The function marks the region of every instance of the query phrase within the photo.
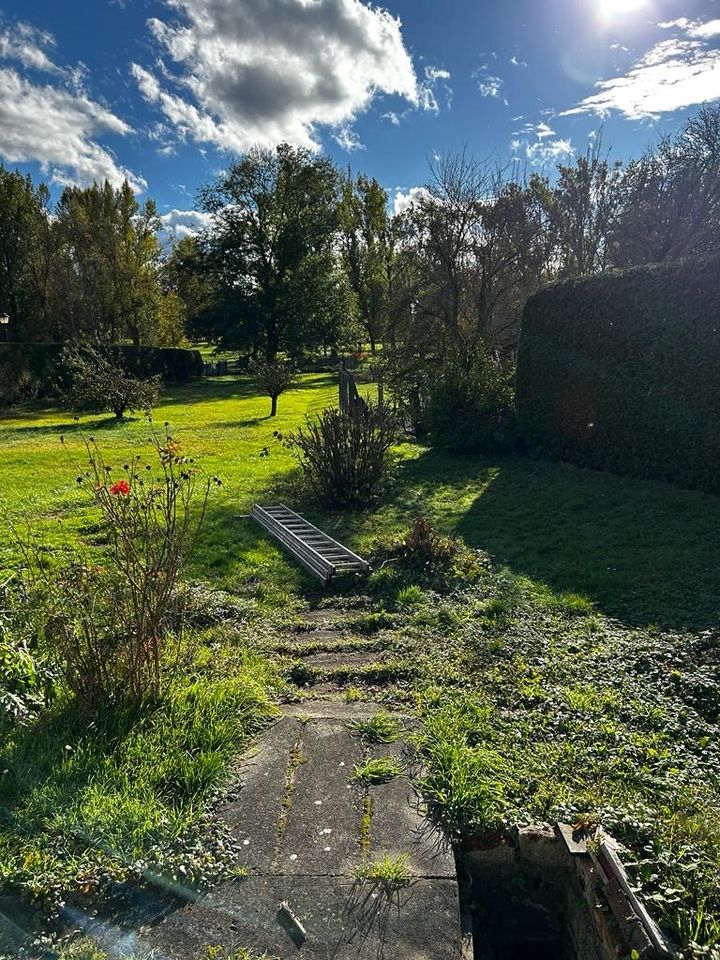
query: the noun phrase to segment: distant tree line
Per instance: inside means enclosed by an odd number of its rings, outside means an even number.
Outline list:
[[[570,164],[559,164],[552,179],[535,173],[516,177],[513,166],[501,168],[463,154],[442,158],[432,167],[430,181],[402,214],[391,214],[388,195],[376,180],[339,171],[328,158],[282,144],[277,150],[253,149],[201,192],[201,205],[212,217],[211,226],[201,235],[178,242],[166,265],[169,286],[184,300],[191,332],[271,360],[281,351],[293,355],[362,341],[424,360],[458,349],[471,356],[479,341],[492,351],[515,349],[522,307],[528,296],[554,279],[592,275],[612,268],[684,258],[716,247],[720,236],[720,109],[707,107],[680,130],[628,164],[610,163],[599,140]]]
[[[274,363],[279,354],[295,361],[319,352],[381,345],[396,382],[420,400],[433,371],[447,363],[471,366],[482,354],[511,359],[517,346],[522,308],[529,295],[555,279],[593,275],[618,267],[673,260],[716,249],[720,238],[720,108],[705,107],[680,130],[625,165],[610,162],[599,140],[570,164],[559,164],[552,178],[478,160],[465,153],[442,158],[432,166],[430,180],[401,214],[391,213],[388,194],[375,179],[339,170],[328,157],[283,144],[274,150],[255,148],[236,160],[199,194],[200,207],[210,215],[210,226],[200,235],[179,240],[164,259],[158,237],[160,222],[152,200],[139,205],[128,185],[66,188],[51,215],[48,188],[0,167],[0,309],[12,316],[12,339],[91,339],[162,345],[176,344],[185,334],[240,352],[252,363]]]
[[[178,295],[163,285],[163,268],[159,238],[160,220],[151,199],[140,205],[127,182],[117,189],[107,183],[86,188],[66,187],[52,210],[47,185],[34,186],[31,178],[0,167],[0,311],[10,315],[9,334],[14,341],[57,341],[86,339],[108,343],[128,341],[136,345],[175,346],[183,339],[186,307]]]

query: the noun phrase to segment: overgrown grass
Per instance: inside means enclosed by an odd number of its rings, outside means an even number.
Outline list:
[[[381,889],[384,893],[389,894],[406,886],[411,882],[412,876],[408,866],[409,857],[406,853],[396,858],[386,854],[378,859],[361,863],[357,871],[357,878],[360,882],[373,884]]]
[[[267,420],[267,402],[247,380],[219,379],[175,389],[164,397],[155,420],[168,420],[183,446],[225,481],[212,506],[191,572],[245,604],[300,610],[321,597],[320,589],[247,520],[235,520],[256,501],[285,500],[362,554],[405,534],[413,517],[426,516],[442,535],[459,535],[468,546],[491,555],[442,569],[388,563],[373,574],[366,588],[380,605],[400,612],[359,614],[353,632],[393,631],[391,649],[401,649],[409,667],[402,675],[405,702],[418,702],[425,728],[419,742],[428,768],[425,786],[436,814],[456,836],[541,819],[599,819],[628,845],[635,858],[632,875],[660,919],[680,942],[720,943],[720,730],[717,598],[720,594],[720,539],[709,534],[720,525],[720,499],[656,483],[622,478],[522,456],[460,457],[401,443],[394,477],[378,503],[358,512],[321,512],[297,485],[290,453],[271,434],[294,428],[306,414],[335,401],[335,386],[328,376],[304,376],[297,388],[280,398],[278,418]],[[2,769],[12,760],[17,773],[0,777],[0,879],[40,890],[55,876],[78,889],[81,877],[126,876],[149,851],[153,872],[172,879],[180,865],[193,869],[193,850],[179,841],[191,824],[201,829],[203,811],[228,759],[269,710],[263,666],[250,659],[247,667],[212,674],[213,651],[138,725],[120,715],[101,729],[91,730],[61,702],[28,733],[16,732],[2,748]],[[71,446],[78,430],[62,412],[40,408],[0,419],[0,453],[5,513],[25,511],[48,550],[61,555],[78,531],[89,532],[57,439],[64,432]],[[85,418],[82,425],[120,458],[146,441],[147,425],[137,421],[110,427]],[[224,711],[247,695],[241,676],[256,677],[249,724],[241,730]],[[208,725],[190,723],[191,741],[178,729],[189,713],[219,717]],[[15,557],[6,544],[0,546],[0,567],[12,568]],[[356,590],[355,582],[337,587],[331,603]],[[386,679],[392,663],[379,662],[377,680]],[[346,699],[361,699],[364,691],[348,685]]]
[[[450,647],[440,625],[423,626],[426,645],[437,652],[427,654],[420,710],[424,726],[417,742],[428,772],[422,786],[437,818],[457,839],[479,833],[499,834],[526,823],[563,821],[601,824],[629,848],[626,861],[651,910],[678,943],[720,944],[720,652],[716,634],[667,633],[626,627],[575,604],[550,604],[519,578],[493,571],[482,584],[464,592]],[[488,617],[488,591],[500,592],[502,617]]]
[[[111,714],[90,723],[77,705],[61,695],[52,707],[31,726],[5,730],[0,751],[0,885],[51,901],[66,895],[103,895],[109,884],[139,879],[165,886],[198,887],[228,870],[229,859],[220,847],[218,830],[204,819],[208,803],[243,744],[265,724],[274,711],[270,690],[275,678],[268,664],[239,648],[220,651],[212,636],[206,637],[213,656],[203,657],[201,643],[194,659],[169,680],[160,702],[139,712],[116,707]]]
[[[659,483],[640,481],[519,456],[489,458],[458,456],[406,443],[396,449],[400,459],[392,486],[383,493],[382,504],[361,512],[323,512],[296,487],[292,454],[272,437],[275,430],[285,433],[336,399],[336,386],[329,375],[304,375],[295,389],[280,397],[278,417],[269,419],[266,400],[248,379],[220,378],[173,388],[164,395],[154,417],[157,422],[168,421],[179,442],[225,483],[213,501],[194,565],[194,575],[233,590],[244,584],[263,601],[277,605],[313,586],[306,574],[287,560],[252,522],[235,518],[248,512],[254,500],[286,499],[354,547],[368,553],[379,536],[388,539],[405,532],[413,516],[426,515],[442,534],[460,534],[469,546],[481,548],[547,593],[579,596],[627,624],[704,627],[715,622],[716,598],[720,592],[720,539],[706,534],[720,524],[720,498]],[[139,420],[117,425],[84,416],[78,425],[63,411],[48,407],[15,411],[0,418],[0,465],[4,482],[1,492],[3,513],[26,512],[49,550],[63,551],[69,526],[79,531],[84,526],[72,470],[67,469],[58,442],[64,433],[70,446],[80,430],[93,433],[118,460],[147,441],[147,425]],[[0,544],[0,568],[13,566],[14,554]]]

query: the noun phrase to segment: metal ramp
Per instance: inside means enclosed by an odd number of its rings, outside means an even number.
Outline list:
[[[328,583],[338,575],[353,573],[368,574],[371,569],[370,564],[283,504],[264,507],[255,503],[251,516],[265,529],[301,564],[310,572],[321,579],[324,583]]]

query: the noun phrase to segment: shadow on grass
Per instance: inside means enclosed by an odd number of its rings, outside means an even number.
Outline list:
[[[172,384],[163,389],[158,407],[176,403],[190,404],[198,402],[211,402],[215,400],[239,399],[243,398],[266,399],[269,406],[270,401],[263,391],[258,389],[256,382],[251,377],[229,377],[221,379],[204,379],[181,384]],[[289,392],[315,390],[320,386],[332,384],[337,379],[328,374],[308,375],[294,384]],[[279,400],[280,407],[283,401],[282,396]]]
[[[656,625],[666,628],[702,629],[717,622],[717,597],[720,590],[720,539],[708,533],[720,526],[720,498],[699,492],[682,490],[663,483],[638,480],[522,456],[500,458],[462,457],[431,451],[401,466],[390,507],[407,520],[421,510],[445,531],[458,533],[469,545],[483,549],[515,572],[550,586],[554,591],[584,594],[606,614],[630,625]]]
[[[217,429],[224,428],[232,429],[245,428],[249,428],[257,426],[271,419],[269,413],[268,415],[234,421],[217,422],[213,424],[213,427]]]
[[[73,420],[63,424],[42,424],[33,426],[7,427],[6,429],[14,435],[36,435],[46,434],[60,436],[78,433],[87,435],[102,430],[112,430],[146,419],[140,416],[125,417],[119,420],[113,416],[99,419],[95,421],[86,421],[78,423]],[[0,431],[2,431],[2,421],[0,421]]]

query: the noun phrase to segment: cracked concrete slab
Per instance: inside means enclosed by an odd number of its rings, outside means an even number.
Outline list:
[[[470,955],[462,938],[458,890],[453,853],[430,823],[413,787],[418,771],[405,752],[405,744],[369,745],[347,727],[352,720],[372,717],[381,707],[374,701],[385,685],[381,678],[372,685],[362,671],[368,665],[393,658],[380,650],[377,636],[349,649],[306,650],[302,662],[323,672],[338,668],[356,672],[369,700],[351,703],[338,699],[307,699],[285,706],[283,718],[263,735],[238,769],[237,785],[217,813],[239,843],[238,867],[249,867],[247,878],[220,884],[203,897],[179,904],[141,931],[143,943],[156,951],[157,960],[194,960],[207,954],[207,947],[220,947],[223,957],[240,948],[281,960],[454,960]],[[346,640],[352,614],[331,608],[303,613],[311,629],[294,633],[297,642]],[[408,885],[390,889],[357,878],[360,864],[386,855],[396,858],[408,853],[412,877]],[[367,787],[352,781],[353,767],[371,756],[402,756],[406,774],[385,784]],[[307,936],[295,943],[277,910],[284,901],[303,926]],[[319,678],[312,695],[339,696],[340,682]],[[409,734],[413,722],[397,713]]]
[[[253,871],[268,872],[273,859],[277,838],[278,824],[284,797],[290,756],[302,731],[302,724],[293,717],[284,717],[265,733],[262,739],[244,761],[240,773],[240,785],[234,799],[219,809],[218,816],[242,845],[242,865]]]
[[[345,724],[336,719],[306,723],[302,743],[303,762],[298,768],[292,801],[289,811],[279,864],[279,871],[297,874],[353,874],[360,863],[360,829],[363,793],[359,785],[350,782],[354,766],[363,760],[362,746],[350,736]]]
[[[170,960],[195,960],[209,946],[219,946],[228,953],[239,947],[287,960],[359,960],[456,960],[461,955],[456,883],[450,880],[419,880],[387,896],[368,884],[360,884],[348,877],[254,876],[224,886],[214,894],[165,918],[153,928],[141,931],[141,935]],[[278,920],[278,903],[286,901],[308,934],[299,949]]]

